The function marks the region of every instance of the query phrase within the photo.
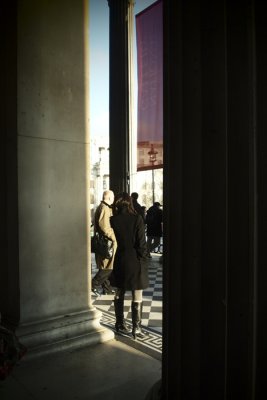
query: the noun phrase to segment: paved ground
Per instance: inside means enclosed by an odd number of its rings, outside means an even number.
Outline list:
[[[162,265],[159,261],[161,254],[153,254],[149,267],[150,286],[144,293],[144,301],[143,330],[146,334],[144,339],[135,341],[130,337],[125,337],[115,334],[115,339],[93,346],[62,352],[36,359],[28,360],[25,356],[5,381],[0,381],[0,400],[62,400],[126,400],[146,400],[146,396],[150,389],[161,377],[162,327]],[[101,323],[110,329],[114,330],[115,320],[113,301],[113,295],[102,295],[98,297],[93,296],[93,304],[102,311]],[[126,296],[125,318],[131,325],[130,297]],[[92,276],[96,273],[93,254],[92,261]]]
[[[108,400],[145,400],[147,394],[150,389],[161,377],[161,361],[126,344],[119,340],[114,339],[105,343],[69,351],[65,351],[33,360],[22,359],[5,381],[0,381],[0,400]]]
[[[162,348],[162,265],[160,262],[160,254],[153,254],[152,258],[149,263],[149,288],[143,292],[143,308],[142,325],[147,333],[146,337],[140,342],[145,346],[152,349],[161,354]],[[102,295],[99,297],[93,296],[93,305],[103,312],[102,323],[112,329],[114,329],[115,320],[113,298],[114,300],[114,295]],[[131,325],[131,296],[130,292],[125,295],[125,318]],[[97,271],[93,254],[92,259],[92,276],[94,276]],[[146,351],[145,347],[143,350]]]
[[[154,253],[149,265],[149,288],[143,291],[143,313],[142,324],[144,327],[148,327],[160,333],[162,332],[162,265],[159,261],[160,259],[160,255]],[[93,304],[99,309],[114,315],[113,295],[102,295],[99,297],[93,296]],[[131,321],[131,296],[130,292],[127,292],[125,298],[125,318]],[[97,269],[95,263],[94,254],[92,257],[92,276],[96,275]]]

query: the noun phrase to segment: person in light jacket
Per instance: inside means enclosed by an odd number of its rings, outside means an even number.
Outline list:
[[[99,295],[98,288],[102,287],[104,293],[109,294],[115,293],[110,284],[109,277],[112,271],[117,245],[116,238],[113,230],[110,224],[110,219],[113,214],[112,205],[114,201],[114,192],[111,190],[106,190],[103,194],[102,200],[100,204],[97,208],[95,214],[94,224],[94,228],[95,232],[102,234],[112,240],[113,244],[113,255],[111,259],[107,259],[98,254],[95,254],[96,263],[98,268],[98,271],[92,280],[92,291],[97,295]]]
[[[142,311],[143,302],[142,299],[143,289],[149,287],[147,250],[145,234],[145,227],[141,215],[137,214],[133,207],[131,196],[124,192],[117,195],[114,202],[114,214],[111,218],[111,227],[113,228],[117,242],[117,250],[115,256],[113,270],[110,278],[112,285],[116,287],[114,303],[116,321],[115,328],[117,332],[126,333],[130,333],[124,321],[124,296],[126,291],[132,291],[132,297],[131,307],[132,315],[132,334],[134,338],[144,336],[141,329]]]

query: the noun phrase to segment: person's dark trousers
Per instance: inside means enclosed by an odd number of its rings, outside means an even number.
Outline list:
[[[126,327],[124,317],[124,297],[119,297],[121,298],[115,298],[114,301],[115,316],[116,318],[115,328],[117,332],[122,333],[128,334],[130,332],[128,328]]]
[[[106,279],[102,284],[103,294],[114,294],[115,292],[115,290],[113,290],[111,285],[109,279]]]
[[[112,271],[111,269],[99,269],[98,271],[92,280],[92,290],[97,289],[97,287],[98,287],[102,286],[104,282],[108,280],[108,284],[109,282],[109,280],[108,279]]]
[[[156,250],[160,244],[160,240],[161,238],[157,236],[147,236],[147,245],[149,252],[150,253],[154,252],[155,248]]]
[[[143,302],[133,302],[133,300],[131,304],[132,320],[132,326],[133,324],[132,331],[133,338],[136,339],[136,337],[143,338],[144,338],[145,335],[143,333],[141,329],[142,316]]]

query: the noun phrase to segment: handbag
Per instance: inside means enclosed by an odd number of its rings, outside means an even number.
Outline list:
[[[91,241],[91,252],[95,253],[106,259],[111,259],[113,255],[113,241],[105,236],[96,232],[92,238]]]

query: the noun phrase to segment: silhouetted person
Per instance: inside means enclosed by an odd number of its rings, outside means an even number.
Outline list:
[[[145,222],[145,218],[144,209],[138,201],[138,198],[139,196],[137,192],[132,192],[134,193],[131,193],[132,202],[134,210],[138,213],[136,214],[138,214],[142,216],[144,222]]]
[[[151,257],[151,252],[153,252],[160,244],[161,237],[163,236],[163,212],[160,208],[160,205],[161,206],[159,202],[154,202],[153,206],[150,207],[147,212],[146,216],[147,232],[146,230],[147,238],[147,245],[149,253],[149,257]]]

